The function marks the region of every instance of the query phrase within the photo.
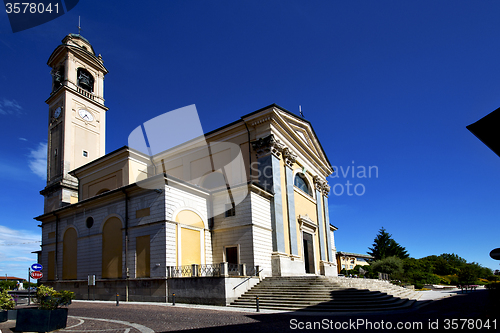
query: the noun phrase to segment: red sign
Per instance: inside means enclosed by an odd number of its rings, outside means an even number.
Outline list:
[[[35,279],[39,279],[43,277],[43,273],[40,271],[32,271],[31,274],[31,278]]]

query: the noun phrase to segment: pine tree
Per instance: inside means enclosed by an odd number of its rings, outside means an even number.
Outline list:
[[[399,257],[400,259],[408,258],[409,254],[407,253],[406,249],[396,242],[388,232],[382,227],[379,231],[379,233],[374,240],[374,243],[367,253],[375,258],[375,260],[378,260],[393,256]]]

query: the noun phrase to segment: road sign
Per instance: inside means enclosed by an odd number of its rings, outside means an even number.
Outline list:
[[[500,260],[500,248],[497,248],[495,249],[490,252],[490,256],[491,258],[496,260]]]
[[[40,271],[44,268],[43,267],[41,264],[37,263],[36,263],[32,265],[31,268],[34,271]]]
[[[31,277],[34,279],[39,279],[43,277],[43,273],[40,271],[35,271],[31,272]]]

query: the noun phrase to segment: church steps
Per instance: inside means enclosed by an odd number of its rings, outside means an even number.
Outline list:
[[[275,291],[271,290],[252,290],[244,294],[249,297],[253,297],[257,296],[262,297],[270,295],[277,297],[282,296],[286,297],[291,296],[298,298],[317,297],[340,298],[372,298],[393,297],[385,293],[374,292],[366,291],[351,291],[330,293],[318,292],[318,291],[306,293],[295,293],[297,292],[286,290],[288,291],[278,290]]]
[[[418,294],[411,290],[376,280],[362,279],[332,279],[319,276],[306,276],[302,277],[270,277],[263,280],[230,305],[233,306],[255,308],[257,295],[259,299],[259,306],[264,309],[319,311],[373,311],[408,308],[412,306]]]
[[[374,304],[376,305],[398,303],[404,299],[391,298],[387,298],[382,300],[378,299],[352,300],[339,300],[324,298],[311,298],[307,299],[285,298],[278,299],[273,297],[263,298],[259,297],[259,304],[263,305],[267,304],[276,303],[292,305],[296,306],[305,305],[318,305],[322,304],[327,305],[359,305],[361,301],[364,306]],[[247,303],[251,304],[255,304],[256,300],[255,298],[248,298],[244,299],[240,299],[234,302],[236,304],[243,304]]]

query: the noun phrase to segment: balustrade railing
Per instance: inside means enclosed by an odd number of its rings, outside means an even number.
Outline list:
[[[180,266],[167,266],[167,278],[193,277],[228,277],[259,276],[259,266],[248,266],[245,264],[232,264],[225,262],[218,264],[212,264],[200,265],[196,264]]]

